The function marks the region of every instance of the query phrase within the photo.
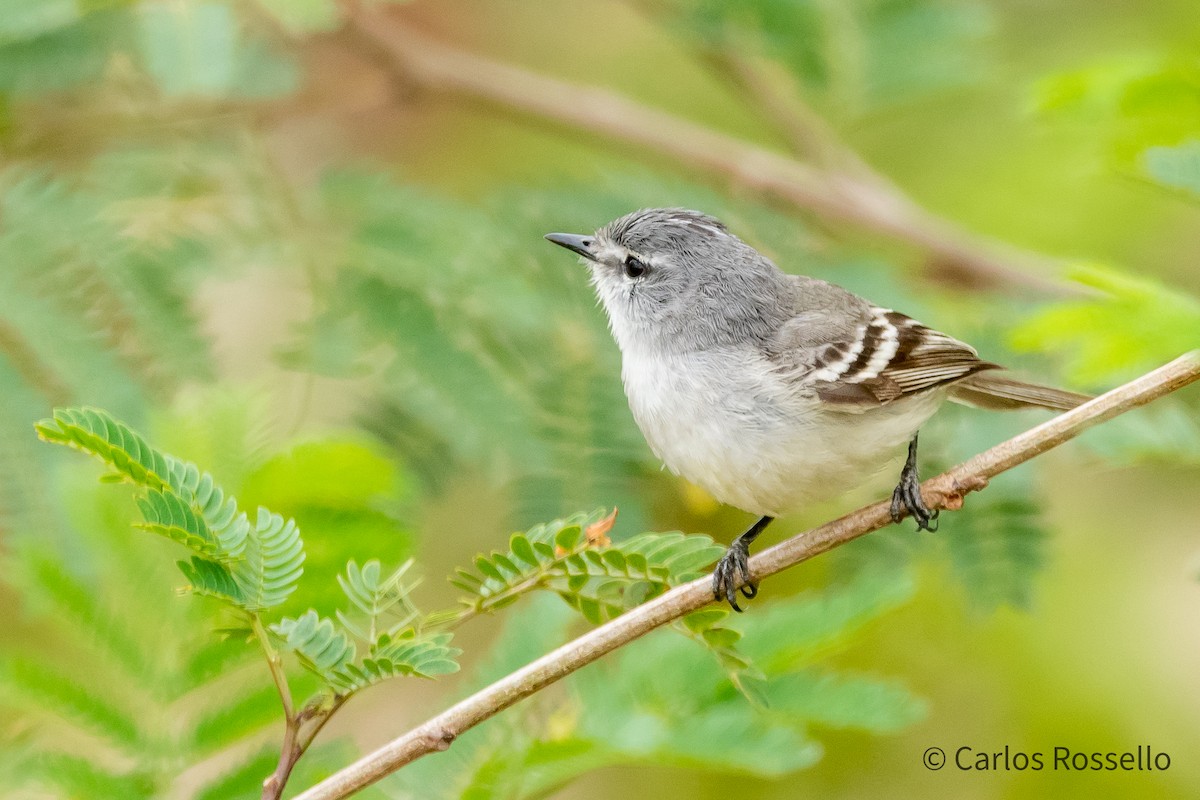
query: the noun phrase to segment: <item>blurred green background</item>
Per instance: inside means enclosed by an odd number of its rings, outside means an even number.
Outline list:
[[[6,797],[252,797],[278,753],[278,700],[254,649],[212,635],[224,620],[212,601],[177,596],[176,549],[134,529],[129,492],[96,484],[96,465],[38,442],[31,425],[61,404],[105,407],[164,449],[200,464],[249,509],[259,502],[300,522],[310,559],[288,614],[331,607],[345,560],[417,561],[423,606],[452,604],[455,591],[440,577],[537,522],[618,505],[617,541],[645,530],[707,532],[726,542],[748,522],[660,469],[631,422],[620,388],[618,355],[580,267],[540,237],[549,230],[585,232],[640,206],[691,206],[716,215],[787,270],[822,276],[965,339],[1028,377],[1094,393],[1150,369],[1200,342],[1200,12],[1192,0],[817,0],[437,1],[357,5],[324,0],[0,0],[0,784]],[[669,797],[1200,797],[1200,392],[1185,390],[1000,478],[931,536],[889,528],[769,582],[740,625],[746,652],[778,679],[769,709],[750,706],[699,647],[664,632],[630,646],[372,789],[375,797],[604,798],[632,792]],[[554,597],[535,597],[458,631],[463,673],[440,681],[394,680],[350,701],[300,765],[290,795],[583,627]],[[927,771],[924,750],[1123,752],[1142,746],[1171,754],[1167,772]],[[921,437],[927,475],[1044,418],[947,408]],[[731,173],[724,139],[704,144],[713,132],[806,164],[757,182]],[[881,484],[776,524],[769,539],[816,524],[888,490]],[[662,114],[690,121],[689,136],[651,146],[639,132],[675,130]],[[800,176],[842,212],[785,191]]]

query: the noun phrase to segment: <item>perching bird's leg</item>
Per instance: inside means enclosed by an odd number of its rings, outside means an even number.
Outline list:
[[[748,563],[749,546],[775,517],[763,516],[734,541],[726,553],[718,562],[713,574],[713,588],[714,598],[718,600],[725,598],[733,609],[739,613],[743,610],[736,603],[736,594],[739,589],[746,598],[754,598],[757,593],[757,584],[751,580]]]
[[[918,530],[937,531],[938,510],[932,511],[925,505],[920,489],[920,481],[917,468],[917,454],[918,436],[914,435],[908,446],[907,460],[901,473],[900,480],[893,493],[890,512],[893,522],[899,522],[903,517],[905,509],[916,521]]]

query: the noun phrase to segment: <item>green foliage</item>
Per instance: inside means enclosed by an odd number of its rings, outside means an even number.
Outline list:
[[[1126,170],[1132,169],[1148,150],[1160,146],[1174,146],[1197,135],[1200,110],[1200,71],[1190,54],[1167,54],[1122,56],[1042,79],[1035,88],[1035,103],[1048,120],[1086,125],[1095,133],[1111,164]]]
[[[306,555],[297,524],[260,506],[255,524],[250,525],[232,497],[227,498],[208,473],[201,473],[196,466],[155,450],[140,436],[104,412],[91,409],[61,409],[38,425],[39,435],[47,441],[72,446],[99,457],[120,476],[144,489],[137,502],[146,522],[141,527],[184,546],[195,553],[191,560],[177,562],[195,593],[221,599],[245,613],[253,614],[281,606],[296,589]],[[458,650],[449,646],[449,632],[423,633],[409,623],[416,614],[407,601],[409,588],[400,583],[411,561],[381,581],[379,561],[370,561],[361,569],[351,560],[339,582],[353,609],[366,617],[364,625],[339,612],[336,622],[311,610],[298,618],[284,618],[271,628],[308,668],[319,675],[337,693],[344,694],[396,675],[434,676],[456,671]],[[357,662],[352,635],[365,645],[363,658]]]
[[[686,512],[678,484],[652,460],[621,395],[616,351],[583,273],[539,237],[550,229],[584,231],[641,205],[687,205],[713,212],[787,269],[828,277],[1009,356],[1004,343],[1055,382],[1033,353],[1050,353],[1080,387],[1099,389],[1193,346],[1200,314],[1189,292],[1108,267],[1079,276],[1107,296],[1044,306],[1013,328],[1012,308],[989,297],[946,299],[902,271],[900,259],[828,236],[754,194],[648,173],[643,162],[581,142],[513,131],[465,106],[447,113],[452,169],[426,160],[398,170],[390,157],[427,137],[393,137],[389,125],[358,125],[370,68],[348,37],[332,36],[342,13],[334,0],[10,1],[0,21],[0,459],[3,596],[15,597],[0,658],[0,783],[60,797],[240,797],[253,795],[276,760],[276,693],[243,641],[259,616],[284,656],[293,690],[321,703],[393,676],[437,676],[459,668],[451,628],[524,597],[475,682],[503,676],[564,641],[581,618],[593,625],[698,574],[720,551],[707,537],[655,533],[588,544],[589,515],[537,526],[458,574],[466,604],[426,613],[415,605],[413,518],[445,488],[495,491],[494,509],[521,527],[602,502],[622,507],[622,528],[639,532]],[[977,608],[1028,604],[1046,548],[1030,481],[995,485],[931,538],[895,531],[854,544],[852,579],[731,621],[724,609],[698,611],[675,626],[684,636],[655,635],[458,741],[449,753],[416,763],[393,782],[418,795],[539,797],[594,769],[655,762],[771,777],[815,762],[823,727],[892,732],[918,718],[922,704],[854,658],[853,637],[911,593],[906,565],[945,557]],[[704,1],[642,4],[668,13],[672,27],[628,32],[646,59],[733,47],[772,81],[794,77],[811,105],[862,142],[881,169],[903,181],[905,127],[919,121],[924,143],[937,94],[979,86],[998,32],[989,3],[934,0],[759,0],[737,4]],[[1101,149],[1122,169],[1196,199],[1197,76],[1194,58],[1156,55],[1111,60],[1042,83],[1044,119],[1086,131],[1070,147]],[[1081,445],[1113,461],[1149,456],[1194,464],[1200,441],[1194,406],[1181,400],[1088,433]],[[83,486],[27,428],[48,406],[99,405],[148,432],[163,451],[106,413],[69,408],[41,426],[43,438],[94,453],[134,489],[146,537],[127,532],[128,508]],[[754,110],[710,81],[671,78],[673,111]],[[931,460],[947,461],[993,443],[1034,417],[998,422],[973,416]],[[982,95],[963,93],[946,126],[984,176],[990,167],[969,109]],[[347,749],[309,752],[293,777],[300,787],[353,755]],[[357,426],[359,433],[280,447],[316,423]],[[180,603],[169,595],[174,560],[190,591],[219,602]],[[446,536],[435,556],[450,558],[494,546]],[[1023,186],[1020,151],[995,155],[1009,186]],[[186,785],[179,773],[202,761],[214,766],[207,786]],[[365,151],[390,160],[379,166],[346,164]],[[218,375],[237,389],[222,400],[211,388]],[[311,63],[312,90],[289,102]],[[481,130],[490,155],[471,153],[470,138]],[[314,141],[347,148],[312,158]],[[501,178],[478,168],[509,157]],[[873,571],[883,563],[899,574],[890,582]],[[188,453],[204,470],[163,452]],[[1058,183],[1078,176],[1045,170]]]
[[[1065,355],[1069,377],[1084,385],[1103,386],[1126,380],[1167,361],[1195,347],[1200,326],[1200,301],[1182,292],[1172,290],[1155,281],[1096,266],[1079,266],[1071,275],[1084,285],[1100,291],[1094,299],[1058,303],[1041,310],[1016,328],[1012,335],[1013,346],[1021,350],[1052,349]]]
[[[238,497],[270,508],[297,521],[302,529],[312,534],[306,542],[305,593],[284,605],[284,611],[296,615],[311,607],[326,616],[332,615],[346,600],[337,580],[349,561],[363,563],[379,553],[387,553],[389,560],[404,560],[414,551],[414,536],[404,520],[412,490],[411,479],[362,436],[347,440],[306,441],[267,457],[245,476]]]
[[[1001,605],[1026,609],[1031,608],[1034,583],[1029,577],[1038,574],[1046,558],[1046,533],[1038,516],[1037,506],[1029,497],[999,495],[993,497],[986,493],[971,502],[970,513],[961,515],[963,521],[946,534],[945,545],[961,585],[965,588],[970,601],[977,611],[990,612]]]
[[[698,578],[725,550],[706,535],[672,533],[644,533],[612,544],[604,534],[612,520],[600,511],[546,523],[510,537],[508,551],[476,556],[473,570],[459,569],[449,580],[464,593],[456,618],[497,610],[515,602],[524,595],[538,589],[552,591],[593,625],[607,621],[675,586]],[[722,624],[730,612],[720,607],[691,613],[673,626],[711,651],[739,691],[758,701],[758,671],[736,648],[741,632]]]
[[[419,630],[418,612],[408,599],[412,588],[401,581],[413,562],[407,562],[382,579],[380,562],[372,560],[360,568],[353,560],[347,564],[345,576],[339,575],[338,580],[350,605],[348,612],[338,611],[335,619],[322,618],[313,609],[296,619],[286,618],[273,626],[273,630],[283,638],[285,646],[296,653],[304,666],[318,675],[338,694],[347,694],[395,676],[414,676],[430,678],[458,671],[457,657],[462,651],[449,645],[451,632]]]
[[[611,544],[604,535],[611,520],[604,520],[602,510],[587,514],[536,526],[525,533],[514,533],[510,538],[508,551],[476,556],[473,570],[459,569],[450,581],[467,594],[460,601],[459,618],[506,607],[533,590],[544,589],[554,592],[592,624],[604,622],[674,586],[695,579],[724,552],[706,535],[674,533],[646,533]],[[737,654],[734,646],[741,634],[719,624],[729,613],[721,608],[689,614],[676,628],[710,648],[740,687],[749,692],[750,673],[742,674],[750,665]]]
[[[208,473],[201,473],[195,465],[156,451],[144,439],[103,411],[88,409],[58,409],[54,417],[37,424],[38,434],[46,441],[75,447],[100,458],[118,475],[144,490],[138,504],[146,520],[145,528],[186,546],[197,555],[191,561],[178,564],[198,593],[221,598],[244,611],[255,612],[281,605],[294,590],[302,571],[304,549],[296,523],[260,507],[255,525],[250,524],[232,497],[227,498]]]
[[[245,748],[273,735],[279,719],[278,700],[252,650],[239,641],[213,637],[209,628],[221,622],[213,604],[185,603],[172,596],[169,573],[173,568],[153,540],[129,535],[125,505],[112,491],[80,485],[72,490],[73,505],[85,524],[78,527],[69,552],[50,552],[46,540],[15,540],[3,563],[7,585],[20,590],[27,612],[11,621],[31,634],[5,646],[0,662],[0,768],[8,791],[36,790],[37,796],[155,798],[171,793],[187,798],[207,787],[179,777],[182,768],[219,755],[234,771],[241,765]],[[220,776],[230,798],[256,795],[265,772]],[[8,741],[12,722],[20,719],[23,739]]]
[[[593,623],[604,621],[670,587],[698,576],[700,568],[711,563],[724,551],[706,535],[646,534],[615,544],[599,544],[584,533],[586,527],[598,524],[604,514],[599,511],[537,526],[524,534],[514,533],[510,539],[508,552],[477,556],[474,571],[460,570],[450,580],[468,594],[461,601],[464,607],[475,613],[494,610],[507,605],[532,588],[547,588],[559,594]]]
[[[282,606],[296,589],[306,556],[296,523],[261,506],[253,525],[206,471],[151,447],[143,437],[105,412],[93,409],[60,409],[37,425],[39,436],[49,442],[69,446],[98,457],[113,471],[109,477],[134,484],[144,522],[138,526],[194,553],[189,560],[177,562],[193,593],[217,598],[237,613],[232,633],[245,636],[257,628],[260,613]],[[270,626],[281,646],[320,678],[325,691],[341,696],[394,676],[434,677],[457,671],[459,650],[450,646],[451,632],[418,630],[403,577],[411,562],[381,579],[379,561],[369,561],[361,568],[352,560],[339,580],[351,608],[333,621],[310,611],[297,618],[286,617]],[[39,708],[70,719],[81,727],[133,751],[145,744],[132,709],[107,699],[107,693],[78,685],[78,676],[59,673],[34,660],[14,658],[5,663],[0,686],[26,713]],[[194,718],[189,747],[200,750],[221,746],[242,736],[257,735],[275,716],[261,713],[273,706],[276,690],[231,699],[230,707],[210,707]],[[58,573],[47,569],[39,578],[42,591],[55,592],[59,604],[70,602],[91,621],[98,612],[86,608],[93,600]],[[65,766],[57,785],[143,779],[80,762],[76,768]],[[325,489],[325,498],[343,497],[342,506],[354,510],[355,491]],[[223,677],[185,664],[186,677],[206,682]],[[167,779],[158,775],[139,796],[154,796]],[[220,787],[236,785],[240,772],[221,778]],[[344,457],[356,455],[356,450],[328,448]],[[372,476],[369,489],[381,489],[380,476]],[[362,657],[358,659],[352,637],[360,639]],[[356,476],[350,471],[347,486],[354,486]],[[203,653],[197,666],[210,658]]]
[[[763,676],[758,685],[766,704],[756,704],[737,692],[716,663],[697,658],[698,648],[688,639],[657,632],[624,648],[613,658],[588,667],[565,680],[566,697],[525,703],[463,735],[443,757],[419,761],[388,779],[384,785],[403,796],[414,793],[433,798],[502,796],[515,799],[541,797],[595,770],[638,765],[675,765],[761,777],[782,775],[817,763],[823,754],[815,728],[848,728],[883,733],[899,730],[924,716],[924,704],[896,681],[852,670],[827,670],[813,666],[838,650],[851,649],[855,632],[909,600],[915,588],[912,579],[902,571],[865,573],[848,583],[757,606],[755,614],[739,617],[733,627]],[[544,623],[533,627],[513,617],[499,636],[488,664],[473,680],[476,685],[496,678],[542,654],[559,640],[568,620],[559,607],[540,603],[527,609]]]
[[[352,613],[337,612],[338,620],[357,638],[366,642],[375,642],[381,633],[394,638],[400,630],[414,619],[418,613],[409,600],[410,587],[401,582],[413,564],[411,560],[403,564],[387,577],[381,578],[381,564],[376,560],[369,561],[361,569],[353,559],[346,566],[345,575],[338,575],[338,582],[352,606],[362,617],[364,621],[356,622]]]
[[[285,618],[274,626],[273,630],[283,638],[285,647],[297,653],[305,667],[320,675],[328,677],[354,659],[355,649],[344,633],[335,630],[332,620],[319,618],[315,611],[309,611],[298,619]]]
[[[280,516],[260,507],[256,524],[248,539],[248,545],[233,569],[233,576],[238,585],[243,604],[247,610],[256,611],[271,608],[282,604],[294,590],[303,571],[304,551],[298,528],[293,520],[285,520]]]

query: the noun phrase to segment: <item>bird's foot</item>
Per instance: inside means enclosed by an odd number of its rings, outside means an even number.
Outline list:
[[[900,522],[903,518],[905,511],[917,521],[917,531],[924,530],[934,532],[938,529],[938,511],[929,509],[924,502],[920,488],[920,481],[915,467],[906,466],[893,493],[890,511],[893,522]]]
[[[713,572],[713,593],[716,600],[726,599],[735,612],[743,612],[737,602],[737,594],[739,590],[748,600],[757,596],[757,583],[752,581],[748,563],[749,552],[748,544],[739,537],[730,547],[718,562]]]

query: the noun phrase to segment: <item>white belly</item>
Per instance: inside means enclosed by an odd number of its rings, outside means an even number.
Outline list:
[[[652,449],[670,469],[705,489],[719,501],[756,514],[777,516],[816,501],[831,499],[863,483],[898,455],[900,449],[932,414],[943,399],[938,391],[898,401],[881,408],[858,412],[830,410],[817,406],[814,398],[785,385],[760,357],[723,351],[650,358],[627,351],[623,357],[623,379],[633,415]]]

